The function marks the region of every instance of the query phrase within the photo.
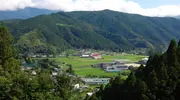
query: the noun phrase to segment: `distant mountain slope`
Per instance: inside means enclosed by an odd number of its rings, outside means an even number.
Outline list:
[[[34,29],[33,31],[23,34],[25,35],[20,36],[20,37],[16,44],[15,45],[19,48],[20,48],[21,51],[31,51],[41,53],[51,53],[51,54],[55,52],[56,52],[56,47],[53,46],[48,44],[48,40],[47,42],[44,36],[41,31],[37,30],[39,29]],[[51,51],[53,50],[54,52]]]
[[[71,18],[67,17],[57,14],[53,14],[51,15],[43,15],[25,20],[22,20],[18,22],[16,21],[12,21],[11,23],[7,21],[4,21],[9,28],[10,30],[13,34],[17,41],[25,34],[30,32],[35,29],[37,29],[43,34],[44,38],[47,42],[46,43],[52,44],[50,45],[61,49],[72,48],[72,47],[77,48],[85,48],[104,49],[112,49],[116,47],[118,47],[115,43],[104,37],[98,34],[93,30],[93,26],[85,22]],[[24,42],[19,42],[22,43]]]
[[[17,41],[25,34],[37,29],[37,34],[41,31],[44,37],[43,40],[50,45],[59,48],[57,49],[76,48],[85,48],[102,49],[113,50],[139,48],[159,48],[163,49],[167,45],[171,39],[180,39],[180,21],[174,18],[170,18],[146,17],[138,15],[116,12],[108,10],[103,11],[79,12],[67,12],[69,13],[61,12],[49,15],[43,15],[28,19],[24,20],[8,21],[4,21],[9,28],[12,34],[13,34]]]
[[[175,16],[174,18],[180,19],[180,16]]]
[[[29,8],[19,9],[16,11],[0,11],[0,20],[9,19],[25,19],[33,17],[44,14],[49,14],[57,12],[57,11],[50,10],[44,9],[33,8],[27,7]]]
[[[115,34],[116,38],[124,38],[135,45],[136,45],[136,47],[143,42],[147,43],[149,42],[154,45],[157,44],[157,45],[161,44],[167,44],[167,40],[168,41],[173,38],[179,38],[180,36],[180,21],[177,20],[173,18],[156,18],[140,16],[141,15],[130,14],[115,12],[108,10],[104,10],[106,11],[94,12],[76,12],[68,13],[68,15],[72,15],[71,16],[89,23],[98,27],[103,31],[110,32],[111,34],[111,36]],[[111,39],[111,37],[109,36],[108,36],[106,37]],[[116,42],[119,39],[115,39]],[[112,39],[113,41],[114,37],[112,37]],[[105,35],[103,32],[102,35]]]

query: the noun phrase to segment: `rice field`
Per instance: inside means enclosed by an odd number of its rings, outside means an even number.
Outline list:
[[[89,75],[93,76],[97,76],[112,77],[117,75],[119,73],[112,73],[114,72],[108,73],[110,72],[104,72],[103,70],[96,68],[91,67],[92,64],[96,64],[102,62],[112,62],[113,60],[126,59],[127,59],[133,62],[136,62],[140,60],[145,57],[147,56],[135,55],[123,54],[125,55],[120,54],[119,55],[113,56],[103,56],[104,59],[98,59],[86,58],[74,57],[76,56],[68,57],[69,58],[65,57],[51,58],[51,60],[54,60],[57,64],[62,65],[63,62],[69,64],[71,64],[73,68],[73,69],[77,75],[83,76],[87,76]],[[66,67],[68,66],[64,66],[64,69],[68,68]]]

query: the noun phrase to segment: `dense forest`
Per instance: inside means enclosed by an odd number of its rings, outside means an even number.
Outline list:
[[[180,37],[179,32],[180,34],[180,20],[173,18],[167,17],[163,18],[153,17],[147,17],[139,15],[134,14],[130,14],[118,12],[107,10],[101,11],[90,11],[68,12],[60,12],[49,15],[42,15],[35,17],[23,20],[8,20],[0,21],[5,23],[15,39],[16,47],[20,48],[21,51],[44,52],[57,52],[71,48],[82,49],[89,49],[107,50],[120,51],[137,48],[149,48],[153,49],[157,48],[159,50],[164,50],[168,46],[168,42],[172,39],[177,39]]]
[[[126,80],[122,80],[120,75],[117,77],[110,81],[110,83],[104,87],[102,86],[100,90],[90,98],[88,99],[91,100],[179,100],[180,98],[180,94],[179,96],[180,90],[180,41],[177,45],[175,40],[172,40],[167,51],[165,53],[161,54],[157,54],[153,56],[150,57],[148,62],[146,66],[141,65],[136,71],[131,73]]]

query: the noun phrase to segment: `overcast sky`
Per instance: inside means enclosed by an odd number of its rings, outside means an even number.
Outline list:
[[[96,11],[101,10],[108,9],[116,11],[131,13],[139,14],[147,16],[175,16],[180,15],[180,0],[0,0],[0,9],[1,11],[10,10],[16,10],[20,8],[30,7],[43,8],[44,8],[52,10],[74,11]]]

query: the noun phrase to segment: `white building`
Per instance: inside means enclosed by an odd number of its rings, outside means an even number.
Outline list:
[[[36,71],[32,71],[32,75],[37,75]]]
[[[88,92],[87,95],[91,97],[93,94],[94,93]]]
[[[83,81],[87,84],[107,84],[109,82],[110,78],[82,78]]]
[[[84,58],[89,58],[90,56],[91,55],[84,54],[79,57]]]
[[[53,72],[52,75],[53,76],[57,76],[59,74],[57,72]]]
[[[79,89],[80,87],[80,85],[79,84],[75,84],[74,87],[75,89]]]
[[[45,58],[47,57],[47,55],[43,55],[40,57]]]

